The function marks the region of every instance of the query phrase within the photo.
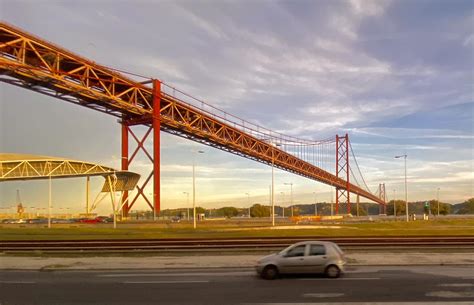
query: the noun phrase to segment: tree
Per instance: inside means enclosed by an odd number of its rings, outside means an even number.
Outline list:
[[[462,205],[461,209],[456,213],[458,214],[474,214],[474,198],[470,198],[461,204]]]
[[[405,207],[406,209],[405,201],[401,200],[390,200],[386,205],[387,215],[394,215],[394,203],[395,201],[396,215],[398,216],[403,215],[407,214],[406,213]]]
[[[224,207],[216,210],[218,216],[223,216],[229,218],[237,216],[239,213],[238,209],[234,207]]]
[[[268,217],[270,216],[270,212],[269,207],[258,204],[254,204],[250,209],[250,213],[251,217]]]
[[[439,210],[440,208],[439,214],[444,215],[446,215],[450,213],[451,206],[448,204],[439,202]],[[436,200],[430,200],[429,203],[430,208],[431,212],[433,215],[437,215],[438,213],[438,201]]]

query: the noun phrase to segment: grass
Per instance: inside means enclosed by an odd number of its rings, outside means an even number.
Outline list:
[[[32,226],[14,227],[10,225],[0,226],[0,240],[74,240],[103,239],[144,239],[197,238],[220,238],[243,237],[287,237],[298,236],[345,237],[368,236],[458,236],[465,235],[474,236],[474,219],[445,219],[446,220],[414,221],[407,222],[399,221],[374,222],[360,223],[343,222],[335,223],[318,223],[320,228],[307,229],[303,227],[299,229],[271,229],[267,223],[248,223],[243,224],[235,221],[210,222],[198,223],[198,227],[195,231],[190,223],[168,223],[146,224],[119,223],[117,229],[113,229],[111,225],[55,225],[50,229],[40,226]]]

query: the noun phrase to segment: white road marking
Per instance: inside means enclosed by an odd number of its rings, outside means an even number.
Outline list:
[[[425,294],[425,295],[430,297],[449,298],[470,298],[474,297],[474,291],[434,291],[430,292]]]
[[[440,284],[437,286],[446,287],[474,287],[474,284],[468,283],[450,283],[448,284]]]
[[[322,298],[324,298],[339,297],[344,296],[344,293],[305,293],[307,294],[303,294],[303,297]]]
[[[209,283],[209,281],[125,281],[122,283],[127,284],[180,284],[199,283]]]
[[[180,277],[187,276],[185,277],[194,276],[220,276],[224,277],[231,276],[239,276],[256,275],[256,273],[254,272],[245,272],[241,271],[243,272],[235,272],[217,273],[213,273],[209,272],[205,273],[179,273],[175,274],[165,273],[150,273],[132,274],[134,273],[128,274],[101,274],[95,276],[99,277],[161,277]]]
[[[335,302],[327,303],[329,302],[319,303],[313,303],[315,302],[310,303],[304,302],[306,303],[246,303],[241,305],[329,305],[327,304],[334,305],[381,305],[379,304],[388,305],[472,305],[472,302],[467,301],[467,302],[446,301],[440,302],[431,302],[422,301],[420,302]]]
[[[380,280],[380,278],[340,278],[336,279],[324,278],[301,278],[297,280],[310,281],[333,281],[350,280]]]
[[[36,284],[36,282],[32,281],[0,281],[0,284]]]

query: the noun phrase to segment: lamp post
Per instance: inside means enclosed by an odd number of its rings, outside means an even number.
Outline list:
[[[187,206],[187,219],[189,222],[189,215],[190,217],[189,212],[189,192],[184,192],[182,193],[187,195],[187,203],[186,208]]]
[[[437,214],[438,218],[440,215],[440,209],[439,194],[440,189],[438,186],[437,191],[437,206],[438,204]]]
[[[393,192],[394,196],[393,194],[393,199],[394,203],[393,201],[394,214],[394,218],[396,221],[396,198],[395,200],[396,196],[396,191],[394,188]]]
[[[315,216],[319,215],[318,214],[317,207],[317,201],[316,192],[313,192],[315,200]]]
[[[272,226],[275,226],[275,219],[274,214],[275,216],[274,201],[274,150],[272,146],[272,180],[271,191],[271,195],[272,213]],[[272,142],[272,145],[278,147],[282,145],[280,144],[273,144]]]
[[[333,191],[334,191],[332,187],[331,188],[331,197],[330,212],[332,217],[333,215],[333,205],[334,195]]]
[[[285,194],[284,192],[280,192],[280,194],[282,197],[282,216],[284,219],[285,215]]]
[[[249,219],[251,217],[250,213],[251,215],[250,201],[249,197],[249,193],[245,193],[246,196],[247,194],[247,202],[249,207],[248,208],[248,212],[249,210],[248,214],[249,216],[248,215]]]
[[[291,217],[293,217],[293,194],[292,189],[293,183],[284,183],[284,185],[290,185],[290,196],[291,212]]]
[[[408,223],[409,219],[408,207],[407,192],[407,168],[406,164],[407,154],[405,154],[403,155],[395,156],[395,158],[404,158],[405,172],[405,190],[406,214],[406,220]]]
[[[49,192],[48,209],[48,228],[51,228],[51,218],[52,200],[52,178],[50,174],[49,177]]]
[[[195,186],[195,157],[193,154],[193,165],[192,169],[193,177],[193,228],[196,229],[196,212],[195,199],[196,195]],[[199,150],[197,151],[193,151],[196,153],[204,153],[204,151]]]

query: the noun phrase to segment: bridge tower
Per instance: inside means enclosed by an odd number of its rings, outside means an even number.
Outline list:
[[[350,188],[349,175],[350,171],[349,164],[349,140],[347,132],[343,137],[336,135],[336,177],[342,179],[346,181],[346,187],[344,188],[336,187],[336,214],[339,214],[339,204],[347,206],[347,211],[348,215],[351,211],[350,194]]]
[[[385,184],[383,183],[384,184],[379,184],[379,189],[378,191],[379,197],[383,202],[383,204],[379,204],[379,214],[386,214],[386,195]]]
[[[139,197],[143,198],[153,211],[155,218],[160,210],[160,122],[161,82],[158,80],[152,80],[153,88],[152,94],[153,102],[153,110],[152,115],[145,115],[140,118],[129,119],[124,116],[120,122],[122,126],[122,133],[121,166],[122,170],[127,170],[139,151],[142,150],[154,167],[145,180],[142,185],[137,185],[137,193],[134,198],[130,200],[128,191],[124,192],[122,199],[123,215],[128,217],[128,213]],[[137,125],[143,125],[148,128],[144,135],[140,138],[133,131],[133,127]],[[138,145],[131,155],[129,153],[129,134]],[[151,199],[148,198],[145,188],[151,179],[153,193]],[[151,154],[146,148],[145,143],[149,137],[151,133],[153,145]]]

